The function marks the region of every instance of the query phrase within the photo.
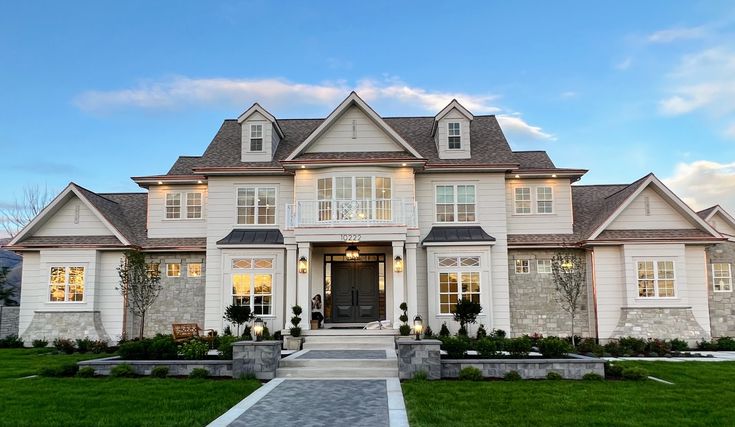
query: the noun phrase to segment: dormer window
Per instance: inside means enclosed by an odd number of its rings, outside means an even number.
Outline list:
[[[446,125],[448,125],[448,149],[461,149],[461,130],[460,126],[461,126],[459,122],[450,122]]]
[[[258,152],[263,151],[263,124],[250,124],[250,151],[254,151]]]

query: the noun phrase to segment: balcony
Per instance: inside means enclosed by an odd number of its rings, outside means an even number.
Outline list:
[[[377,200],[314,200],[300,201],[286,206],[286,225],[287,229],[303,227],[371,226],[396,226],[417,227],[417,212],[415,200],[393,199],[382,199]]]

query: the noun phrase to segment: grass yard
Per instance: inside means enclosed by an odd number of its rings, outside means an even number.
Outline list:
[[[33,374],[41,367],[61,365],[75,361],[101,357],[105,355],[80,354],[68,355],[49,354],[48,350],[26,349],[1,349],[0,354],[0,393],[2,397],[0,426],[202,426],[213,420],[260,386],[260,382],[253,380],[204,380],[137,378],[132,379],[114,378],[42,378],[18,379]]]
[[[643,366],[654,376],[676,384],[668,385],[652,381],[610,381],[598,382],[576,381],[521,381],[515,382],[497,381],[475,382],[451,381],[410,381],[402,384],[411,426],[538,426],[568,426],[573,425],[596,426],[735,426],[735,362],[706,363],[702,362],[624,362],[625,366]]]

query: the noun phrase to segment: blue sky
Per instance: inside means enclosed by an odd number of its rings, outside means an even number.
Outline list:
[[[631,182],[652,170],[697,209],[719,202],[735,213],[735,9],[730,1],[685,2],[663,1],[591,3],[566,1],[556,2],[259,2],[150,1],[96,2],[4,2],[0,8],[0,147],[2,155],[0,206],[11,202],[27,183],[59,190],[71,180],[98,192],[139,190],[128,177],[166,172],[177,156],[202,154],[224,118],[234,118],[257,100],[278,117],[324,117],[354,88],[382,115],[433,115],[454,96],[475,114],[496,113],[513,149],[546,149],[559,166],[589,168],[583,184]]]

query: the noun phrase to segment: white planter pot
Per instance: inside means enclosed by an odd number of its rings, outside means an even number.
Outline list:
[[[298,337],[284,336],[284,348],[287,350],[293,350],[297,351],[301,349],[301,345],[303,341],[303,337]]]

